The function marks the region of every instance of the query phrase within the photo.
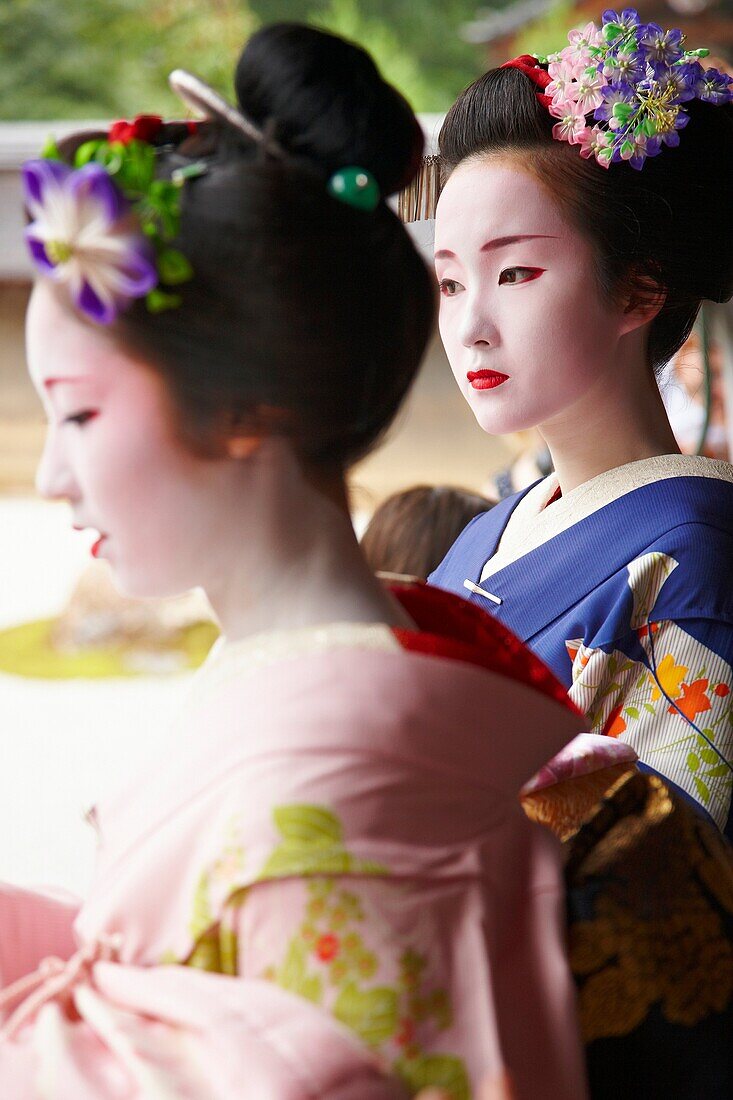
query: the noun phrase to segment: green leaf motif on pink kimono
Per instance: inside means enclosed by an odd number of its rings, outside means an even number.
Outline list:
[[[320,1005],[379,1054],[387,1065],[416,1092],[427,1085],[439,1086],[454,1100],[470,1100],[469,1081],[460,1059],[450,1054],[425,1052],[425,1040],[434,1043],[435,1033],[451,1028],[453,1015],[447,990],[435,986],[427,956],[409,946],[402,950],[397,960],[398,972],[396,984],[364,985],[376,977],[382,963],[364,939],[371,922],[368,904],[352,890],[342,888],[340,881],[324,877],[311,877],[306,885],[308,898],[299,930],[288,945],[282,963],[268,966],[261,976]]]
[[[377,987],[367,990],[359,990],[355,983],[347,982],[343,986],[333,1007],[333,1014],[339,1021],[352,1030],[370,1047],[377,1047],[391,1037],[397,1028],[398,1018],[398,1000],[396,991],[387,987]]]
[[[209,886],[210,874],[208,869],[201,874],[194,893],[192,914],[189,929],[192,940],[196,941],[215,923],[209,900]]]
[[[302,846],[314,845],[324,847],[341,844],[343,840],[343,832],[341,824],[334,813],[320,806],[300,804],[275,807],[273,814],[275,823],[284,840]]]
[[[236,944],[223,943],[219,928],[213,927],[199,937],[192,952],[185,961],[185,965],[207,972],[232,975],[236,974]]]
[[[218,922],[214,916],[210,902],[211,873],[207,870],[201,875],[194,894],[193,909],[189,930],[194,946],[189,956],[184,960],[186,965],[209,972],[233,975],[237,973],[238,944],[235,931],[225,923]],[[169,959],[168,961],[184,961]]]
[[[327,808],[308,804],[292,804],[273,808],[273,817],[276,828],[282,838],[281,842],[268,859],[259,875],[259,879],[269,879],[289,876],[334,875],[353,873],[383,875],[388,873],[387,868],[373,861],[360,860],[350,854],[344,844],[342,826],[337,816]]]
[[[273,975],[274,979],[279,986],[317,1004],[321,1002],[322,994],[322,981],[318,975],[308,974],[307,959],[307,950],[302,941],[294,939],[290,944],[283,963]]]
[[[455,1058],[450,1054],[421,1054],[414,1058],[402,1058],[394,1064],[393,1069],[404,1082],[412,1093],[418,1092],[422,1089],[429,1088],[443,1089],[452,1100],[471,1100],[471,1088],[465,1068],[460,1058]]]
[[[168,949],[160,957],[160,964],[177,963],[210,972],[231,975],[237,974],[238,941],[229,910],[240,907],[246,896],[246,890],[241,886],[244,868],[244,850],[237,841],[237,824],[234,818],[230,823],[231,838],[219,855],[200,872],[194,889],[188,930],[191,946],[188,952]]]

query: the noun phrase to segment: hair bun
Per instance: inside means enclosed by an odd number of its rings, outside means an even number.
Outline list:
[[[405,187],[419,168],[424,142],[422,131],[409,104],[397,90],[383,80],[369,55],[363,49],[331,34],[304,25],[281,23],[263,28],[249,40],[239,60],[235,75],[236,96],[241,111],[261,128],[271,121],[277,143],[296,159],[328,176],[344,166],[355,165],[371,171],[385,197]]]

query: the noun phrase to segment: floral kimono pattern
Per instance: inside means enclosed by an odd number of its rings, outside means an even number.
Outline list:
[[[516,633],[553,671],[586,717],[588,731],[622,739],[636,750],[642,767],[658,773],[729,837],[733,837],[731,782],[733,775],[733,586],[730,575],[733,558],[733,467],[725,463],[681,454],[635,462],[604,473],[558,498],[555,475],[502,502],[467,526],[429,582],[468,598]]]
[[[628,741],[643,760],[701,804],[722,830],[729,815],[733,782],[733,674],[729,664],[673,621],[652,618],[662,588],[679,563],[666,554],[651,553],[637,559],[628,565],[628,583],[634,598],[629,627],[640,644],[641,660],[615,648],[610,652],[585,645],[582,639],[567,640],[566,645],[573,664],[570,697],[588,718],[591,731]]]
[[[392,1100],[435,1085],[454,1100],[471,1100],[485,1076],[509,1070],[521,1094],[552,1100],[584,1100],[586,1092],[572,978],[565,950],[564,895],[559,845],[551,834],[526,820],[517,796],[521,785],[580,731],[583,721],[544,666],[501,626],[449,594],[417,586],[394,590],[421,630],[394,630],[379,624],[333,624],[219,647],[199,673],[175,726],[175,744],[97,808],[101,844],[95,881],[74,922],[77,951],[40,963],[53,947],[47,936],[30,937],[21,974],[3,932],[20,909],[0,888],[0,979],[19,979],[0,993],[6,1021],[0,1044],[0,1080],[8,1096],[62,1100]],[[24,895],[23,914],[39,918],[49,901]]]
[[[436,986],[428,943],[417,928],[411,942],[408,936],[395,958],[387,914],[383,914],[384,887],[370,888],[369,878],[389,876],[389,868],[375,861],[358,859],[345,847],[343,826],[335,814],[324,806],[299,804],[274,807],[272,824],[281,838],[257,875],[257,883],[298,877],[302,883],[280,882],[279,891],[293,901],[287,907],[292,934],[278,937],[268,954],[274,962],[259,966],[259,976],[325,1009],[363,1041],[412,1091],[430,1085],[445,1088],[455,1100],[468,1100],[472,1091],[462,1059],[439,1051],[439,1035],[451,1027],[454,1015],[447,989]],[[244,849],[237,841],[242,823],[234,817],[226,827],[230,838],[217,859],[201,873],[194,895],[189,929],[194,948],[187,956],[177,957],[175,950],[162,953],[160,961],[233,976],[250,972],[249,952],[240,940],[260,902],[245,889],[232,893],[232,883],[244,880],[246,863]],[[409,945],[422,942],[423,954]]]

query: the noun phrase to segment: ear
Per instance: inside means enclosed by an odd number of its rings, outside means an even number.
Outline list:
[[[652,321],[658,314],[664,305],[666,298],[666,290],[648,274],[633,273],[628,283],[623,306],[622,319],[622,334],[628,333]]]
[[[228,439],[225,444],[226,453],[229,458],[236,459],[245,459],[249,458],[254,454],[261,444],[262,440],[262,435],[242,435],[234,436]]]
[[[257,404],[246,415],[232,412],[225,417],[220,436],[224,451],[228,457],[236,459],[248,459],[255,453],[267,436],[288,434],[294,422],[294,415],[292,411],[264,404]]]

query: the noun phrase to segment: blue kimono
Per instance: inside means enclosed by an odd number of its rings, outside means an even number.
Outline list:
[[[725,463],[678,454],[635,462],[603,474],[556,500],[557,480],[554,475],[505,500],[470,523],[428,581],[478,603],[509,627],[547,663],[588,718],[588,730],[628,740],[647,769],[658,772],[729,835],[733,836],[731,801],[733,774],[733,467]]]

